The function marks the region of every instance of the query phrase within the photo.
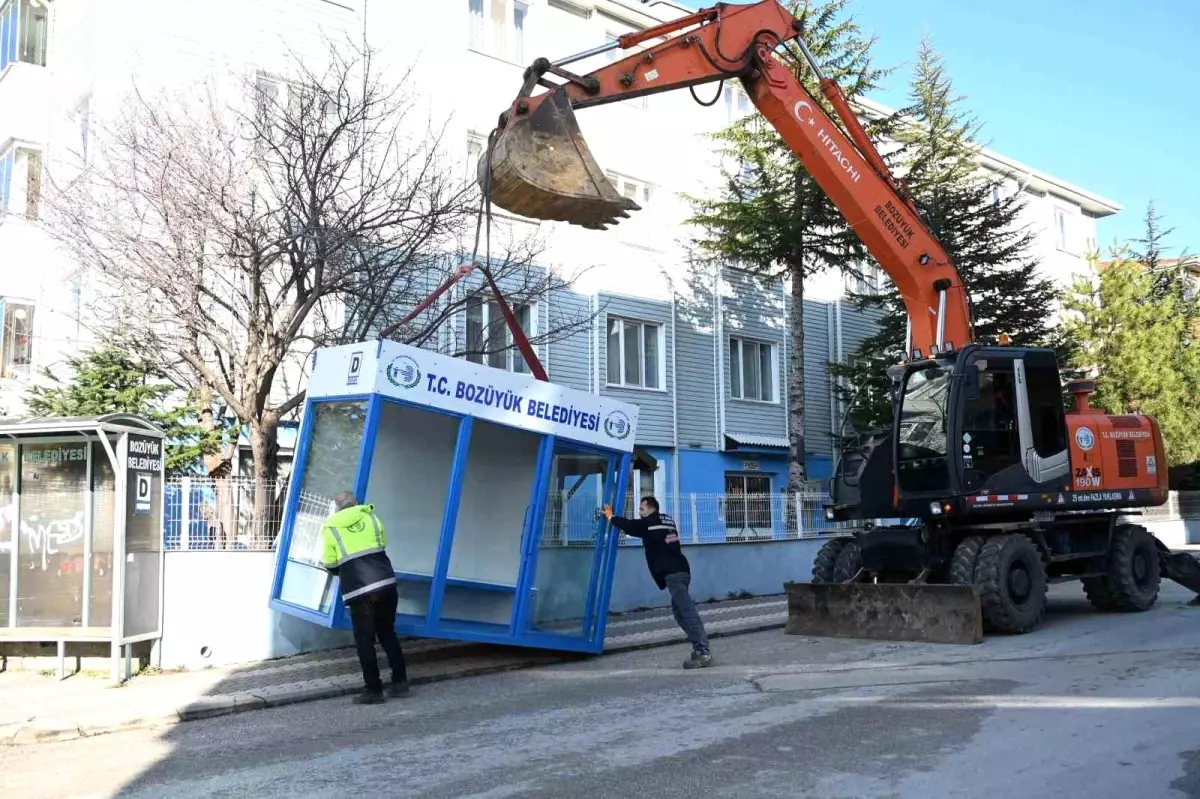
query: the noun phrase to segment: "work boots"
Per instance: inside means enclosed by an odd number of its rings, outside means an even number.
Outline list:
[[[693,651],[689,659],[683,663],[683,668],[688,669],[696,669],[709,667],[712,663],[712,658],[710,653]]]

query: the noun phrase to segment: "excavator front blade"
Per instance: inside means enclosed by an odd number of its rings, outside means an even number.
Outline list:
[[[976,644],[983,642],[983,624],[980,597],[972,586],[931,584],[817,583],[789,582],[784,584],[788,602],[787,634],[957,644]]]
[[[479,160],[477,178],[484,191],[490,190],[492,203],[505,210],[527,218],[562,221],[592,229],[603,229],[641,207],[634,201],[619,194],[595,161],[583,139],[568,98],[562,91],[553,91],[529,114],[515,115],[494,143],[489,176],[486,156]]]

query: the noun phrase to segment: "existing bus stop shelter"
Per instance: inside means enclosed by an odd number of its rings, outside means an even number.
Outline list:
[[[164,448],[163,432],[143,417],[121,414],[74,418],[0,419],[0,651],[19,645],[56,643],[61,678],[68,646],[86,644],[92,649],[108,644],[114,682],[121,682],[123,653],[125,679],[129,676],[132,644],[161,639],[163,555],[162,543]]]
[[[348,615],[338,593],[337,579],[320,567],[323,523],[332,511],[332,497],[347,489],[374,506],[385,525],[388,553],[398,578],[397,631],[408,635],[478,641],[572,651],[601,652],[619,537],[598,512],[603,502],[622,507],[635,437],[637,407],[630,404],[387,340],[322,349],[315,353],[271,594],[273,608],[329,627],[350,628]],[[568,523],[591,534],[571,536],[567,547],[563,530]]]

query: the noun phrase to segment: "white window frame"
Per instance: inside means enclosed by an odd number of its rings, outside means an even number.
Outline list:
[[[520,65],[525,65],[529,15],[533,0],[467,0],[468,22],[468,50]],[[502,26],[497,24],[495,14],[498,8],[501,12]]]
[[[1053,232],[1055,243],[1055,247],[1058,251],[1070,254],[1072,253],[1069,240],[1070,228],[1067,211],[1059,207],[1055,207],[1053,217],[1054,223],[1053,228]]]
[[[468,299],[463,311],[463,322],[464,340],[468,349],[476,345],[469,333],[470,316],[474,308],[479,308],[482,331],[485,335],[494,331],[503,331],[505,350],[498,353],[472,353],[465,356],[468,361],[520,374],[532,374],[532,370],[515,344],[512,334],[494,297],[484,293],[479,293]],[[519,321],[523,309],[528,310],[529,324],[523,328],[527,338],[532,339],[537,335],[537,303],[508,302],[510,308]],[[504,362],[503,366],[493,362],[496,357],[502,357]],[[497,319],[491,319],[493,306],[499,315]]]
[[[634,196],[630,198],[639,204],[644,211],[649,207],[657,191],[657,186],[649,182],[611,171],[607,171],[606,176],[617,192],[623,196],[627,196],[626,191],[632,187]]]
[[[877,265],[868,263],[860,265],[859,270],[861,276],[850,273],[846,273],[844,277],[844,284],[847,291],[862,294],[881,294],[884,277],[882,271]]]
[[[27,380],[33,376],[37,342],[36,338],[37,304],[31,300],[12,297],[0,297],[0,380]],[[9,362],[11,356],[8,336],[16,318],[14,311],[18,309],[28,309],[29,340],[29,363],[22,366],[19,373]]]
[[[769,473],[753,473],[730,470],[724,472],[722,501],[720,510],[722,521],[726,529],[727,540],[743,540],[749,538],[773,538],[776,525],[776,517],[774,496],[771,491],[772,477]],[[734,493],[729,491],[729,483],[731,479],[741,481],[743,489],[748,488],[749,480],[766,480],[767,491],[751,494],[745,491]],[[750,523],[759,520],[763,509],[759,507],[751,508],[749,499],[750,495],[754,497],[756,502],[768,502],[766,527]],[[741,524],[735,524],[733,519],[734,515],[742,515]]]
[[[36,66],[46,66],[50,41],[50,29],[49,12],[46,2],[40,3],[39,7],[45,12],[45,22],[33,42],[38,51],[30,53],[26,47],[25,35],[29,30],[29,21],[22,12],[31,13],[31,0],[0,0],[0,72],[4,72],[11,63],[24,63]]]
[[[274,110],[262,100],[264,84],[269,84],[275,87],[275,106],[281,110],[289,108],[293,99],[293,93],[300,97],[306,88],[314,94],[325,93],[321,86],[309,86],[265,70],[256,69],[254,76],[254,90],[255,118]],[[324,121],[328,125],[337,119],[337,101],[326,94]]]
[[[605,324],[605,337],[606,351],[605,374],[606,386],[611,388],[657,392],[665,392],[666,377],[665,360],[665,326],[662,322],[652,321],[617,315],[608,315]],[[641,384],[626,382],[625,339],[627,325],[638,325],[639,346],[638,348]],[[649,328],[653,328],[657,346],[657,367],[655,373],[658,386],[647,385],[646,354],[645,342]],[[617,348],[619,382],[612,382],[609,378],[610,371],[608,367],[613,354],[613,348],[609,343],[611,326],[617,322],[621,323],[618,332],[619,341]]]
[[[6,150],[0,153],[0,222],[10,215],[30,220],[38,220],[45,170],[45,152],[42,148],[23,141],[16,141]],[[36,169],[31,178],[28,158],[35,158]],[[20,169],[21,164],[18,159],[25,158],[23,175]]]
[[[723,97],[728,123],[731,124],[751,114],[756,110],[748,95],[741,88],[726,84],[723,90]]]
[[[728,354],[730,374],[729,389],[731,398],[740,402],[747,402],[771,405],[778,405],[780,400],[779,383],[779,345],[775,342],[764,341],[748,338],[731,336],[729,340],[729,350]],[[746,395],[745,370],[745,356],[747,349],[754,348],[757,363],[762,367],[761,351],[764,347],[768,349],[771,369],[769,376],[760,373],[758,390],[762,391],[764,380],[771,393],[771,399],[758,398]],[[738,368],[735,375],[734,364],[734,353],[736,347]]]

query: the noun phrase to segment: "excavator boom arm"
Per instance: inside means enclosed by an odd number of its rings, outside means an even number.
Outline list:
[[[819,77],[822,91],[850,135],[845,134],[775,52],[783,42],[798,38],[798,21],[775,0],[745,5],[723,4],[647,30],[623,36],[614,46],[629,47],[671,34],[665,41],[581,76],[564,69],[571,58],[553,64],[542,58],[527,70],[521,93],[501,119],[492,159],[480,166],[480,180],[498,206],[527,217],[559,220],[599,229],[639,209],[635,202],[618,195],[591,156],[575,122],[573,110],[738,77],[760,113],[774,127],[897,287],[906,306],[910,325],[909,350],[929,354],[970,343],[973,338],[968,299],[958,271],[887,168],[835,82],[824,77],[800,40],[801,48]],[[561,85],[548,81],[547,73],[566,80]],[[532,95],[538,84],[550,91]]]

